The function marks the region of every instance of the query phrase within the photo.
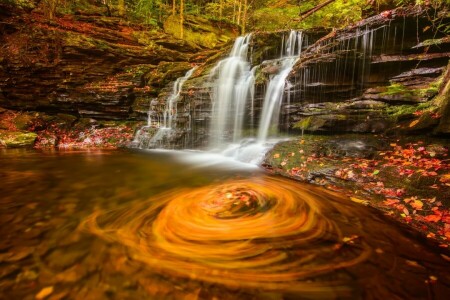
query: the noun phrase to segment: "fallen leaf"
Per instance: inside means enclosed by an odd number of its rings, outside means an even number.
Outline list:
[[[446,174],[442,175],[439,181],[445,183],[450,182],[450,174]]]
[[[435,238],[436,237],[435,233],[430,232],[430,233],[427,234],[427,238]]]
[[[445,259],[445,260],[450,262],[450,257],[444,254],[440,254],[443,259]]]
[[[279,155],[281,154],[277,153],[273,155],[273,158],[278,158],[281,156]]]
[[[399,203],[399,200],[395,199],[388,199],[382,202],[384,203],[382,204],[390,206],[395,204]]]
[[[417,125],[418,122],[419,124],[419,120],[415,120],[410,123],[409,124],[409,128],[413,127]]]
[[[361,204],[366,205],[370,204],[369,203],[369,201],[360,199],[359,198],[351,197],[350,196],[351,201]]]
[[[414,209],[419,210],[421,210],[423,206],[423,202],[419,200],[415,200],[410,204]]]
[[[410,265],[409,266],[417,267],[421,268],[419,267],[423,267],[415,261],[410,260],[406,260],[406,264]]]
[[[440,221],[441,217],[442,216],[436,215],[427,215],[429,216],[425,216],[424,219],[429,222],[436,222]]]
[[[38,299],[43,299],[50,295],[52,292],[53,294],[53,288],[54,290],[53,286],[49,286],[44,288],[37,294],[35,298]]]

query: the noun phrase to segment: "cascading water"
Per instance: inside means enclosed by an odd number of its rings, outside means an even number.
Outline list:
[[[164,113],[164,123],[163,128],[170,128],[170,130],[173,126],[173,120],[174,118],[177,114],[177,108],[176,104],[180,96],[181,91],[183,86],[187,79],[191,77],[193,73],[196,69],[196,67],[195,67],[190,70],[182,77],[178,78],[175,82],[172,89],[172,92],[167,101],[168,104]]]
[[[304,42],[304,36],[302,32],[292,30],[287,37],[282,37],[282,46],[280,58],[269,61],[278,71],[269,80],[268,87],[265,94],[258,129],[256,144],[255,137],[243,139],[243,133],[246,123],[253,129],[254,119],[254,104],[255,72],[260,65],[251,68],[251,64],[248,58],[249,44],[251,40],[251,35],[237,38],[229,57],[219,62],[212,72],[212,77],[216,80],[213,95],[213,109],[210,136],[210,147],[217,149],[221,149],[223,154],[242,160],[252,162],[258,162],[268,148],[266,144],[270,131],[277,127],[280,112],[280,108],[286,85],[286,78],[300,55]],[[245,120],[245,116],[250,116],[252,120]]]
[[[251,39],[251,34],[237,38],[230,54],[227,58],[219,62],[217,66],[211,71],[211,77],[215,78],[215,82],[213,92],[213,101],[212,118],[210,136],[210,146],[219,148],[229,143],[238,141],[241,137],[243,120],[248,96],[250,95],[254,84],[254,72],[250,68],[250,62],[248,59],[248,52]]]
[[[286,84],[286,79],[301,53],[304,38],[302,32],[291,31],[287,40],[284,44],[285,45],[280,60],[280,69],[279,73],[273,76],[270,80],[267,91],[265,95],[263,109],[261,114],[258,132],[258,143],[264,143],[269,135],[272,127],[274,132],[278,125],[281,104]]]
[[[180,97],[181,92],[184,84],[192,75],[196,68],[196,66],[187,72],[183,77],[180,77],[174,82],[171,93],[167,100],[165,109],[163,115],[163,124],[158,129],[156,133],[149,139],[147,133],[152,126],[151,111],[149,109],[148,116],[147,125],[138,130],[132,143],[134,147],[141,148],[154,148],[162,145],[164,139],[171,135],[176,127],[174,122],[177,116],[178,111],[177,108],[177,103]]]

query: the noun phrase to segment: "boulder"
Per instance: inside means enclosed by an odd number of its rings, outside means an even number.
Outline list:
[[[0,147],[2,146],[8,148],[33,147],[37,137],[37,134],[32,132],[22,131],[12,131],[0,130]]]

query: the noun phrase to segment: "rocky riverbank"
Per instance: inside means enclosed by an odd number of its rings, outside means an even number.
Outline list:
[[[376,208],[385,214],[422,233],[424,237],[447,249],[450,245],[450,161],[449,152],[450,144],[447,140],[424,137],[388,137],[381,135],[340,135],[336,136],[306,135],[304,137],[277,144],[266,156],[263,166],[270,172],[301,181],[319,185],[346,195],[355,202]]]
[[[71,145],[78,147],[107,146],[120,146],[125,140],[129,142],[136,127],[146,120],[151,101],[160,93],[161,89],[181,76],[194,65],[219,52],[221,45],[237,36],[230,24],[221,24],[220,28],[205,27],[205,21],[190,18],[187,25],[197,21],[197,29],[207,33],[211,44],[204,46],[176,38],[157,27],[138,25],[118,16],[108,16],[106,12],[94,8],[72,14],[58,14],[50,21],[40,9],[25,10],[2,3],[0,7],[0,90],[0,147],[32,146],[35,139],[37,147]],[[101,135],[110,142],[89,142],[97,139]]]

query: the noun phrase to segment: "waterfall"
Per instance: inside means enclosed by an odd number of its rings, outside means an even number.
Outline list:
[[[148,114],[147,125],[139,129],[136,134],[131,146],[138,148],[153,148],[163,146],[164,140],[169,138],[174,133],[174,129],[176,129],[176,125],[175,121],[177,116],[177,104],[184,84],[192,75],[196,68],[196,66],[187,72],[184,76],[178,78],[174,83],[172,87],[172,91],[167,100],[164,112],[163,113],[163,124],[159,126],[158,130],[151,137],[152,131],[152,117],[151,119],[152,111],[150,108]],[[188,124],[189,128],[190,124]]]
[[[217,148],[222,148],[230,143],[239,143],[243,137],[244,122],[247,114],[253,118],[254,98],[255,71],[258,66],[252,68],[249,59],[249,45],[251,41],[251,34],[237,38],[228,57],[218,63],[211,73],[211,77],[215,80],[212,100],[213,104],[210,137],[210,146]],[[302,32],[291,30],[289,35],[282,37],[282,46],[280,58],[270,61],[279,67],[279,72],[270,78],[264,100],[257,136],[259,144],[265,142],[271,129],[277,126],[280,112],[280,108],[286,84],[286,79],[301,53],[304,42],[304,36]],[[249,123],[254,123],[252,118]]]
[[[303,33],[292,30],[289,35],[286,42],[283,43],[284,47],[281,57],[279,61],[280,65],[280,71],[270,79],[269,84],[264,99],[263,109],[262,110],[258,132],[258,142],[263,143],[266,141],[271,131],[276,131],[278,124],[280,109],[286,84],[286,79],[300,55],[303,44]]]
[[[251,38],[251,34],[242,37],[238,37],[235,42],[231,52],[227,58],[219,62],[217,66],[212,70],[211,75],[215,80],[212,98],[213,107],[212,108],[212,116],[209,142],[212,147],[220,148],[228,143],[238,141],[241,137],[243,123],[247,100],[248,96],[251,95],[254,83],[254,72],[250,68],[250,63],[248,58],[248,54]]]
[[[213,103],[209,143],[211,148],[221,150],[224,155],[233,157],[241,161],[258,162],[268,148],[267,139],[272,127],[277,129],[281,104],[285,90],[287,77],[301,53],[304,42],[304,36],[302,32],[291,30],[289,34],[282,37],[280,54],[279,58],[264,62],[260,65],[253,66],[249,60],[249,54],[251,38],[250,34],[236,39],[233,47],[228,57],[218,63],[211,73],[213,84],[212,103]],[[257,130],[257,136],[252,138],[243,134],[244,129],[253,129],[255,112],[255,73],[264,63],[278,71],[270,77],[264,98],[262,111],[259,117],[260,121]]]

